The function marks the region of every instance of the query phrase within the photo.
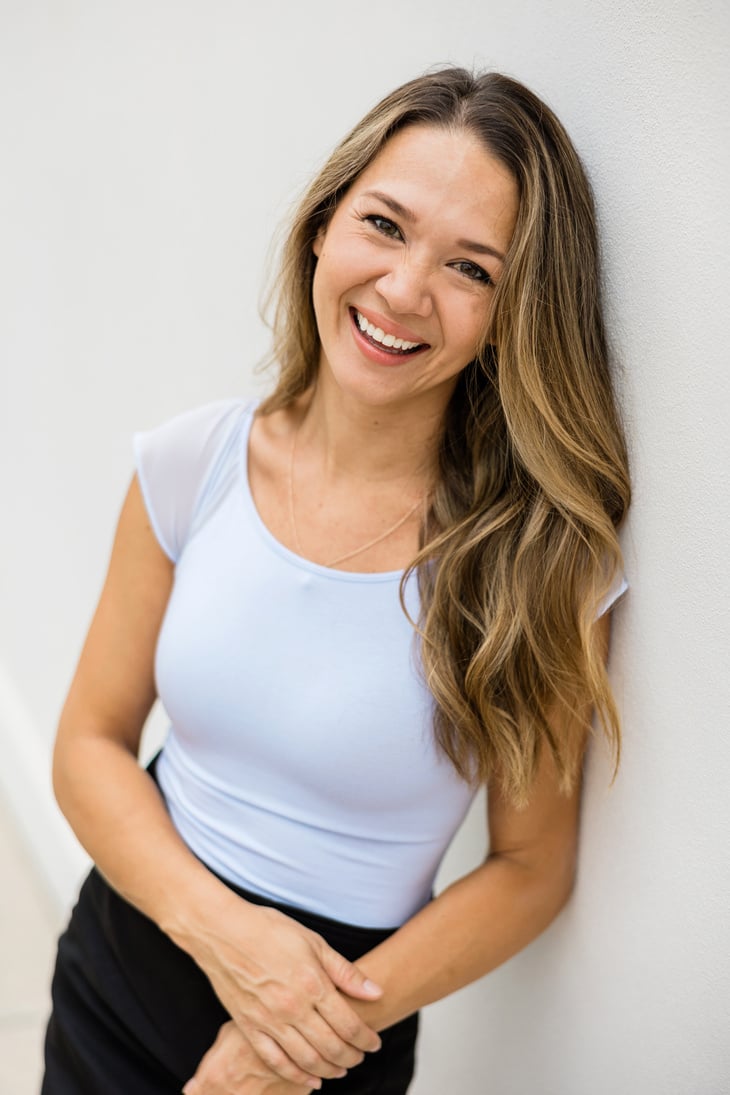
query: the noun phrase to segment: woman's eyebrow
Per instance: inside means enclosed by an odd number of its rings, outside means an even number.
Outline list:
[[[369,190],[363,194],[363,197],[371,197],[377,199],[387,206],[393,212],[402,219],[412,222],[416,222],[418,218],[414,212],[393,198],[381,191],[375,190]]]
[[[413,223],[417,222],[418,218],[412,210],[402,204],[394,198],[381,191],[375,190],[364,191],[363,197],[370,197],[380,201],[384,204],[394,213],[403,220]],[[465,239],[458,239],[455,244],[460,248],[479,254],[484,254],[492,256],[504,263],[506,257],[497,249],[489,245]]]

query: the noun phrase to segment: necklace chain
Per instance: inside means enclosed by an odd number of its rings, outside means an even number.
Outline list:
[[[388,538],[400,528],[416,511],[424,500],[419,498],[396,522],[382,533],[354,549],[322,565],[328,568],[332,568],[360,554]],[[295,430],[291,448],[290,459],[288,488],[289,516],[292,534],[297,552],[301,557],[305,555],[301,543],[296,522],[294,498],[294,475],[296,452],[301,420]]]

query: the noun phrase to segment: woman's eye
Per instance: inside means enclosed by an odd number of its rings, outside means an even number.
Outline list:
[[[461,261],[452,264],[453,268],[471,280],[492,284],[492,278],[483,268],[469,261]]]
[[[398,239],[402,238],[400,230],[396,224],[389,219],[379,215],[372,214],[364,217],[364,220],[370,223],[382,234],[393,239]]]

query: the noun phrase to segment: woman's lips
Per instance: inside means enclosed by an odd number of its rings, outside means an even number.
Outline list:
[[[358,317],[358,310],[350,308],[351,321],[356,342],[363,352],[371,359],[381,364],[396,365],[408,361],[429,348],[429,344],[406,338],[405,335],[397,334],[399,328],[389,325],[384,321],[385,326],[378,330],[390,335],[398,341],[408,343],[408,348],[384,345],[378,338],[373,338],[366,330],[362,330]],[[360,311],[359,315],[375,327],[375,321],[369,315]]]
[[[386,334],[392,334],[395,338],[418,345],[427,344],[422,335],[392,320],[378,312],[358,307],[350,310],[357,312],[361,317],[375,328],[380,329]]]

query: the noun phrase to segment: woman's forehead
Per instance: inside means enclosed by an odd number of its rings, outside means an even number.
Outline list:
[[[517,183],[508,168],[487,149],[478,137],[469,130],[423,125],[413,125],[400,130],[387,141],[378,154],[355,181],[349,192],[352,199],[370,197],[385,202],[395,214],[414,224],[421,222],[452,224],[455,229],[496,232],[504,244],[509,242],[516,218],[518,205]]]

